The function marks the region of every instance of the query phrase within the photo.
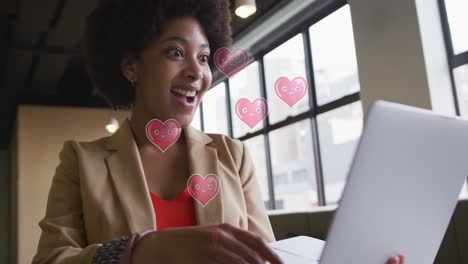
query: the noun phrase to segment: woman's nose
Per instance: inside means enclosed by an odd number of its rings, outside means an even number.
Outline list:
[[[185,76],[192,79],[197,80],[202,79],[203,77],[203,72],[201,66],[197,60],[195,59],[191,59],[187,64],[185,71]]]

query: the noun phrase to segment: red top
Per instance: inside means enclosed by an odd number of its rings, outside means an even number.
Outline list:
[[[179,227],[192,226],[196,225],[195,211],[194,204],[194,199],[190,194],[187,187],[182,192],[177,195],[174,199],[170,200],[165,200],[150,192],[153,205],[156,215],[156,222],[157,230],[160,230],[168,228]]]

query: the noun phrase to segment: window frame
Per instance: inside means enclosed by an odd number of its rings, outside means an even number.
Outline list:
[[[279,29],[274,32],[285,32],[285,34],[278,36],[269,35],[262,43],[267,43],[264,48],[253,54],[253,59],[250,63],[258,61],[261,96],[268,100],[265,77],[264,56],[300,33],[303,40],[305,61],[306,79],[309,85],[308,90],[310,109],[300,114],[294,115],[273,124],[269,123],[269,114],[263,121],[264,127],[254,132],[246,134],[236,139],[243,141],[260,135],[264,136],[267,177],[268,184],[269,200],[265,202],[268,209],[273,210],[277,209],[275,198],[273,174],[271,159],[271,151],[269,134],[273,131],[304,120],[310,119],[315,168],[316,180],[319,206],[326,206],[324,176],[323,174],[317,118],[320,114],[360,101],[360,92],[356,92],[334,100],[322,105],[318,105],[317,101],[314,76],[312,53],[309,28],[329,15],[348,4],[347,0],[336,0],[317,7],[317,12],[313,12],[301,25],[297,26],[292,30]],[[224,81],[226,89],[226,104],[228,117],[228,126],[229,136],[233,138],[233,118],[231,108],[230,82],[228,76],[222,76],[214,81],[212,87],[214,87]],[[202,120],[201,125],[203,128],[203,114],[200,110]]]
[[[447,59],[448,61],[450,78],[452,87],[452,91],[454,99],[455,105],[455,111],[457,116],[461,116],[461,114],[459,98],[455,80],[454,72],[455,68],[465,65],[468,65],[468,51],[465,51],[459,54],[455,55],[453,45],[451,32],[449,23],[447,10],[445,0],[438,0],[439,9],[444,40],[446,48]],[[468,191],[468,184],[465,185]],[[467,179],[468,182],[468,176]]]
[[[455,103],[455,107],[456,115],[459,116],[461,115],[460,104],[454,74],[454,69],[461,66],[468,64],[468,51],[465,51],[459,54],[455,55],[453,45],[451,32],[449,23],[447,10],[446,7],[445,0],[438,0],[441,22],[443,33],[446,49],[448,63],[450,70],[450,76],[453,94]]]

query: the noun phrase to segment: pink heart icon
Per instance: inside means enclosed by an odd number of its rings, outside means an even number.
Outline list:
[[[237,116],[252,129],[254,127],[265,118],[268,113],[268,108],[267,101],[262,98],[258,98],[252,102],[245,98],[240,98],[237,102],[235,107]]]
[[[248,62],[248,55],[244,50],[240,48],[236,49],[232,52],[227,48],[224,47],[217,50],[214,55],[214,63],[218,69],[229,77],[233,76],[246,66]]]
[[[204,177],[197,174],[193,174],[195,175],[190,176],[187,182],[187,185],[189,192],[195,200],[196,200],[204,207],[217,195],[220,189],[220,182],[217,176],[213,174],[209,174]]]
[[[285,77],[280,77],[275,83],[274,87],[275,91],[279,98],[292,107],[300,100],[304,97],[307,92],[308,88],[307,83],[305,79],[301,77],[296,77],[291,81]]]
[[[158,119],[151,119],[147,124],[146,129],[146,133],[149,140],[158,148],[163,152],[164,152],[177,141],[180,136],[182,130],[178,121],[174,119],[170,119],[164,122]]]

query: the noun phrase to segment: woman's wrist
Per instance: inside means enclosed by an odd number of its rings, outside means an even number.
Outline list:
[[[128,236],[126,236],[127,242],[126,247],[123,249],[118,263],[125,264],[129,264],[134,263],[133,260],[133,256],[136,248],[141,241],[142,240],[152,232],[152,230],[147,230],[142,232],[136,233],[134,233]]]
[[[117,238],[110,241],[101,245],[96,251],[96,253],[93,258],[93,264],[103,264],[114,263],[120,260],[121,256],[125,249],[128,245],[128,236]]]
[[[164,256],[161,249],[161,241],[160,237],[162,232],[160,231],[152,231],[150,232],[146,232],[140,236],[136,237],[131,248],[129,248],[131,251],[129,255],[129,262],[120,262],[123,264],[133,264],[148,263],[151,257],[151,263],[154,263],[156,261],[153,257],[157,257],[157,263],[165,263]]]

